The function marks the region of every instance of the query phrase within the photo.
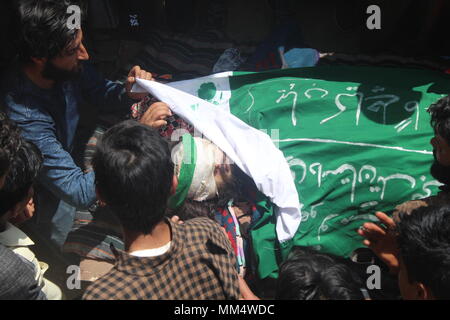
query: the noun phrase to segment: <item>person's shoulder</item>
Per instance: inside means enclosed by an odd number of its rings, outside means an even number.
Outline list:
[[[219,231],[220,233],[220,225],[215,221],[209,218],[205,217],[200,217],[191,219],[185,221],[183,225],[182,226],[187,229],[194,230],[196,230],[209,233],[210,232],[214,232]]]
[[[190,243],[195,243],[200,242],[204,244],[213,244],[227,251],[231,251],[232,249],[228,239],[225,234],[224,229],[215,221],[209,218],[203,217],[188,220],[182,225],[185,229],[185,233],[187,238]]]
[[[35,279],[35,274],[33,268],[33,266],[28,264],[8,248],[7,248],[0,244],[0,299],[2,299],[41,300],[46,298]]]
[[[120,294],[120,288],[123,284],[122,279],[119,272],[113,268],[110,272],[96,280],[88,286],[82,297],[83,300],[107,300],[120,299],[119,292]]]

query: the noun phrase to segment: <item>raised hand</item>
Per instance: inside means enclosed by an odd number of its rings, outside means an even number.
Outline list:
[[[389,216],[382,212],[377,212],[375,215],[385,227],[372,223],[364,223],[362,227],[358,231],[359,234],[366,239],[362,242],[371,249],[390,269],[394,273],[398,273],[399,265],[399,252],[396,240],[395,223]]]
[[[167,104],[162,102],[159,102],[152,104],[142,117],[140,121],[143,124],[150,126],[154,128],[159,128],[167,124],[166,117],[172,116],[172,112]]]

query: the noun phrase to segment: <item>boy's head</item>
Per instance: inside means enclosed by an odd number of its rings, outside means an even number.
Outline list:
[[[2,220],[13,218],[22,211],[33,196],[33,184],[41,168],[43,160],[41,153],[37,147],[32,143],[25,140],[22,141],[15,157],[11,164],[8,172],[6,176],[4,187],[0,192],[0,217],[5,218]]]
[[[328,254],[320,253],[312,249],[305,247],[295,247],[290,254],[287,260],[281,266],[276,291],[276,300],[360,300],[364,299],[361,289],[362,283],[359,279],[358,275],[336,257]]]
[[[403,298],[408,299],[450,299],[450,207],[434,207],[421,207],[411,212],[411,214],[401,213],[400,220],[397,225],[398,236],[397,241],[400,251],[400,262],[399,285]]]
[[[151,233],[156,225],[162,220],[165,213],[168,198],[176,187],[177,181],[174,175],[174,167],[167,142],[161,137],[157,131],[149,127],[133,121],[126,121],[116,125],[107,131],[100,141],[93,159],[93,165],[96,177],[96,185],[99,198],[107,204],[118,216],[124,228],[129,231],[147,234]]]
[[[18,128],[15,123],[8,119],[6,115],[2,112],[0,112],[0,190],[3,186],[5,181],[6,175],[9,169],[10,165],[14,158],[21,144],[20,132]]]

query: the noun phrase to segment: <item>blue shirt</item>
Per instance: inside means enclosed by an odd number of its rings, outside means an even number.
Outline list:
[[[37,86],[18,68],[7,74],[3,81],[3,91],[2,98],[9,116],[21,128],[23,137],[32,142],[41,150],[44,158],[43,169],[38,179],[41,184],[59,199],[72,206],[81,209],[87,209],[96,201],[94,182],[95,178],[93,172],[85,173],[76,165],[71,155],[75,133],[79,120],[79,104],[86,102],[99,108],[101,112],[106,113],[129,107],[131,103],[122,84],[109,81],[102,78],[89,64],[85,63],[79,79],[56,84],[52,89],[42,89]]]

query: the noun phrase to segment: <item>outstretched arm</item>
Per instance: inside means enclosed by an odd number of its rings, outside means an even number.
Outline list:
[[[396,240],[395,227],[395,222],[383,212],[377,212],[375,215],[385,227],[383,227],[374,223],[367,223],[363,224],[362,228],[358,229],[358,233],[366,239],[362,242],[371,249],[389,268],[392,273],[398,273],[399,267],[399,252]]]

